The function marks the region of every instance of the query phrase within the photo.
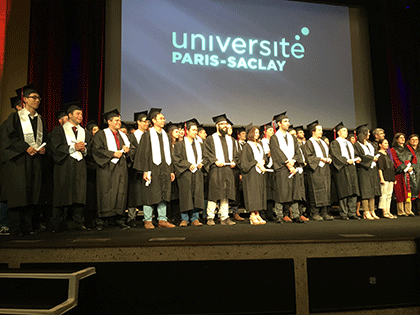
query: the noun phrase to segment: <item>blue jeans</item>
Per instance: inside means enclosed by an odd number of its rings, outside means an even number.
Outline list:
[[[199,219],[199,211],[196,209],[192,210],[190,210],[185,212],[181,212],[181,217],[182,221],[191,222],[192,222]]]
[[[158,215],[157,220],[160,221],[167,221],[166,212],[166,202],[160,202],[157,207],[157,211]],[[143,205],[144,219],[144,221],[152,221],[153,211],[153,206],[145,205]]]

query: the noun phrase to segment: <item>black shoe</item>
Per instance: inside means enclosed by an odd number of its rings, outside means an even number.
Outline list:
[[[130,225],[129,227],[128,225],[124,223],[120,223],[119,225],[118,223],[118,227],[122,230],[126,230],[130,229]]]
[[[352,220],[360,220],[361,218],[357,216],[349,216],[349,219]]]
[[[274,222],[278,223],[283,224],[283,219],[281,217],[277,217],[276,221]]]
[[[349,217],[345,216],[341,216],[341,219],[344,220],[349,220]]]
[[[295,218],[294,217],[293,222],[298,223],[306,223],[306,221],[304,221],[299,217],[300,218]]]
[[[98,224],[96,228],[97,228],[97,231],[102,231],[104,226],[103,224]]]
[[[76,227],[75,230],[78,231],[90,231],[90,228],[88,228],[83,225],[82,226]]]
[[[131,227],[136,227],[136,222],[133,218],[133,220],[126,221],[128,222],[126,223],[129,227],[133,228]]]

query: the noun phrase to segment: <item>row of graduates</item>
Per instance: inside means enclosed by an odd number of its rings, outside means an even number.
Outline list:
[[[341,123],[335,128],[339,136],[329,147],[322,139],[322,126],[315,122],[307,126],[314,136],[301,147],[297,139],[288,133],[290,123],[285,112],[272,118],[279,126],[277,133],[270,123],[265,126],[266,137],[259,143],[259,129],[249,125],[246,131],[248,143],[236,142],[228,133],[230,123],[225,114],[213,117],[217,131],[202,143],[196,139],[199,123],[193,119],[187,123],[187,137],[182,141],[173,145],[164,129],[165,119],[159,109],[134,114],[139,128],[128,136],[120,131],[121,119],[117,110],[103,114],[109,128],[101,130],[94,136],[79,125],[84,118],[81,108],[76,104],[69,104],[65,110],[69,120],[56,128],[48,136],[41,116],[37,112],[41,99],[33,86],[29,85],[17,90],[18,97],[12,98],[12,105],[19,110],[9,116],[1,128],[2,172],[2,201],[6,201],[10,210],[10,226],[15,233],[33,232],[32,220],[33,206],[41,204],[42,177],[47,178],[46,174],[53,174],[52,187],[53,205],[52,230],[57,232],[64,221],[65,209],[70,210],[77,229],[84,230],[83,208],[86,202],[89,169],[94,172],[97,206],[98,228],[102,229],[105,218],[114,218],[117,225],[124,229],[128,228],[124,219],[128,196],[128,206],[132,209],[143,205],[145,228],[154,229],[152,222],[153,209],[157,208],[158,225],[162,227],[174,227],[166,219],[166,204],[170,201],[176,173],[180,195],[180,205],[184,220],[199,226],[197,211],[204,208],[204,177],[208,177],[208,188],[207,225],[214,225],[216,203],[219,202],[219,214],[222,224],[233,225],[228,214],[229,200],[237,200],[237,170],[241,171],[246,210],[251,211],[250,223],[255,224],[264,224],[258,212],[266,209],[267,199],[275,202],[275,210],[278,222],[283,220],[283,209],[288,211],[295,222],[305,222],[297,206],[307,200],[313,216],[331,220],[325,208],[331,204],[331,187],[336,187],[342,219],[355,218],[356,197],[370,201],[363,207],[372,213],[371,200],[380,193],[376,167],[377,156],[365,140],[354,145],[346,140],[348,130]],[[358,129],[361,140],[369,137],[365,125]],[[47,151],[51,153],[53,164],[43,163]],[[307,177],[307,194],[305,194],[304,173]],[[407,174],[416,173],[409,167],[405,167]],[[153,121],[153,127],[148,131],[149,121]],[[331,185],[331,172],[335,184]]]

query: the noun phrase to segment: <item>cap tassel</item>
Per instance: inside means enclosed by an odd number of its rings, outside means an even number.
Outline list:
[[[333,129],[334,135],[334,141],[336,138],[336,129],[335,128]]]
[[[184,123],[184,136],[188,135],[187,134],[187,125],[185,121]]]
[[[267,138],[267,129],[265,124],[264,127],[264,138]]]
[[[356,131],[355,129],[353,133],[354,133],[355,140],[357,141],[357,138]]]
[[[276,130],[275,125],[275,123],[273,119],[272,121],[272,125],[274,130]]]

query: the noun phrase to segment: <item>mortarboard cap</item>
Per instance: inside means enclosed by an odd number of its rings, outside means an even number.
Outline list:
[[[66,116],[67,116],[67,114],[65,110],[63,109],[59,109],[61,110],[56,110],[55,113],[55,115],[57,119],[58,120]]]
[[[217,116],[212,117],[213,120],[215,124],[217,124],[223,122],[227,122],[227,119],[226,114],[222,114]]]
[[[23,96],[27,97],[28,96],[32,93],[37,93],[35,87],[32,83],[31,83],[27,85],[15,90],[18,97],[22,97]]]
[[[238,131],[238,134],[245,131],[246,133],[246,127],[247,126],[238,128],[237,133]]]
[[[98,126],[95,120],[90,120],[86,125],[86,127],[85,128],[89,131],[93,131],[91,130],[95,127],[99,127]]]
[[[164,128],[165,128],[166,132],[170,132],[170,131],[175,129],[179,129],[178,126],[179,125],[174,123],[170,122],[166,124]]]
[[[151,119],[156,118],[156,116],[160,113],[161,113],[162,108],[161,110],[161,108],[151,108],[148,115],[148,120],[153,120]]]
[[[20,96],[17,96],[10,98],[11,106],[11,108],[15,108],[17,106],[22,104],[21,99],[21,97]]]
[[[63,107],[65,111],[67,114],[72,113],[76,110],[81,110],[80,103],[82,102],[78,101],[72,101],[74,102],[70,102],[63,104]]]
[[[286,115],[287,111],[284,112],[277,115],[273,116],[273,120],[277,122],[281,122],[284,118],[289,118]]]
[[[359,125],[360,126],[356,127],[355,131],[358,138],[359,138],[358,134],[364,131],[369,129],[367,127],[368,123],[365,124]]]
[[[304,130],[303,125],[298,126],[294,127],[294,128],[296,132],[300,130],[304,131],[302,130]]]
[[[251,129],[252,129],[253,125],[253,123],[251,123],[246,126],[245,127],[245,132],[248,134]]]
[[[316,126],[319,125],[319,124],[318,120],[316,120],[307,125],[307,129],[312,132],[313,131],[314,131]]]
[[[115,110],[112,110],[102,114],[102,116],[106,123],[109,119],[110,120],[114,117],[120,117],[120,113],[119,113],[118,109],[113,109]]]
[[[138,121],[138,120],[140,121],[144,118],[142,117],[146,117],[147,120],[148,113],[147,109],[146,111],[143,111],[134,113],[134,121]]]
[[[186,122],[186,126],[188,131],[191,127],[191,126],[195,126],[193,125],[197,126],[197,128],[199,127],[199,123],[197,119],[193,118],[187,121]]]
[[[230,119],[226,118],[227,122],[230,126],[231,126],[235,125],[233,123]]]
[[[197,126],[198,128],[198,132],[203,131],[201,130],[205,130],[205,129],[203,125],[199,125]]]
[[[337,132],[343,128],[346,128],[343,123],[344,122],[341,122],[337,124],[333,129],[335,129],[336,133]]]

